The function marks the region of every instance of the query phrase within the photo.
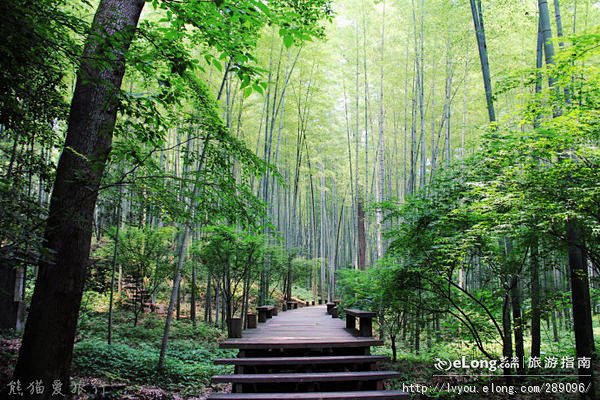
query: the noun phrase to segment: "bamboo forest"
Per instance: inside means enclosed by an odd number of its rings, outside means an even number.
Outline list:
[[[1,0],[0,13],[0,399],[126,399],[149,400],[224,399],[597,399],[600,393],[597,343],[600,339],[600,1],[589,0]]]

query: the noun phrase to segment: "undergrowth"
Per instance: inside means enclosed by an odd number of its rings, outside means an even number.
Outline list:
[[[114,314],[113,324],[112,345],[108,344],[106,339],[107,321],[106,313],[92,311],[82,312],[79,323],[78,340],[74,348],[72,368],[76,376],[97,377],[110,382],[124,382],[132,384],[155,385],[183,392],[192,392],[208,384],[212,375],[230,373],[231,366],[213,366],[213,359],[233,356],[232,350],[219,349],[219,342],[225,338],[221,330],[200,322],[195,326],[188,320],[173,321],[163,370],[157,370],[160,347],[164,326],[164,316],[146,313],[134,328],[131,317],[126,311],[120,310]]]

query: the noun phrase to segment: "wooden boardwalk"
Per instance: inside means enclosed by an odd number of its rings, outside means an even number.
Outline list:
[[[230,339],[221,344],[222,348],[239,349],[238,358],[216,359],[215,364],[229,364],[235,366],[235,374],[213,376],[212,383],[232,383],[232,393],[214,393],[208,398],[215,399],[369,399],[407,399],[408,393],[384,390],[384,381],[399,378],[399,373],[392,371],[378,371],[378,362],[389,361],[388,357],[370,355],[370,347],[382,345],[382,341],[369,337],[359,337],[357,329],[347,329],[343,320],[329,316],[325,306],[311,306],[282,312],[253,329],[243,331],[242,338]]]
[[[267,320],[267,322],[259,324],[258,328],[244,330],[241,339],[229,339],[220,346],[224,348],[253,349],[270,348],[319,348],[381,346],[383,342],[372,338],[358,337],[355,332],[347,331],[343,320],[332,317],[326,313],[326,306],[312,306],[281,312],[277,316]]]

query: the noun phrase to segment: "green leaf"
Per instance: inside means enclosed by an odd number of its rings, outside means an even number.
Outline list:
[[[247,98],[252,92],[252,87],[249,86],[244,89],[243,94],[244,98]]]
[[[259,84],[255,83],[252,85],[252,89],[260,93],[261,94],[263,94],[263,89]]]
[[[212,61],[212,64],[220,71],[224,70],[223,69],[222,65],[215,57]]]
[[[255,6],[261,10],[265,15],[270,16],[271,14],[271,10],[263,3],[259,0],[255,1],[257,2],[254,2]]]
[[[294,43],[294,38],[290,35],[287,35],[283,36],[283,41],[286,48],[290,48]]]

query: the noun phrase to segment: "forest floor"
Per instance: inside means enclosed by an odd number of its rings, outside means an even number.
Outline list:
[[[106,313],[87,311],[80,315],[78,331],[74,348],[72,371],[72,392],[80,392],[78,399],[113,398],[132,400],[204,400],[213,390],[230,391],[227,385],[210,386],[210,376],[228,372],[230,367],[212,365],[215,358],[233,356],[232,351],[219,349],[218,344],[226,338],[221,330],[200,322],[194,327],[189,320],[173,321],[164,369],[160,372],[156,371],[165,317],[154,314],[143,314],[134,328],[131,312],[120,309],[115,313],[112,345],[107,344],[106,335],[107,317]],[[14,332],[1,332],[0,337],[0,387],[4,387],[9,383],[17,358],[21,340]]]

